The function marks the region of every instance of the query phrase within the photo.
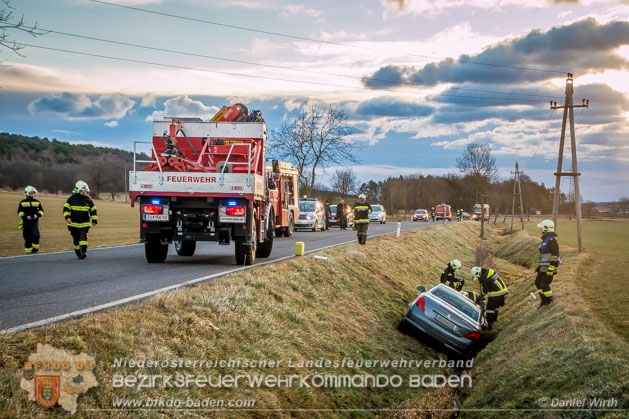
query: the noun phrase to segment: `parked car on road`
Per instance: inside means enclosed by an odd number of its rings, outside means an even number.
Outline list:
[[[324,230],[326,225],[325,214],[323,206],[316,198],[299,198],[299,217],[295,225],[295,229],[309,229],[313,231]]]
[[[382,205],[376,205],[378,204],[374,205],[371,205],[372,211],[372,212],[369,216],[369,221],[372,222],[380,222],[380,224],[386,223],[386,211]]]
[[[328,222],[328,226],[340,226],[340,219],[337,215],[337,205],[330,205],[330,216]],[[354,220],[354,216],[352,211],[350,207],[346,205],[345,215],[347,222],[347,227],[352,227]]]
[[[481,308],[469,299],[443,283],[426,290],[422,285],[417,288],[421,293],[410,305],[407,313],[400,322],[398,329],[406,333],[416,330],[429,336],[450,350],[459,355],[467,355],[480,336],[484,319],[482,315]]]
[[[463,213],[462,211],[462,219],[470,219],[470,215],[469,213],[464,211]]]
[[[413,215],[413,221],[425,221],[425,222],[429,221],[429,214],[427,210],[423,209],[417,209]]]

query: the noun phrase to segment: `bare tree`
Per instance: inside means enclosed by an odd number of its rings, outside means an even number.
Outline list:
[[[334,174],[332,178],[332,188],[339,193],[344,197],[354,193],[357,188],[357,178],[355,172],[350,168],[345,168],[341,169],[336,169]]]
[[[468,185],[468,191],[475,193],[484,193],[489,183],[495,180],[497,172],[495,158],[491,156],[491,151],[488,145],[484,145],[472,143],[467,145],[466,151],[461,156],[456,159],[456,166],[459,170],[463,174]]]
[[[315,102],[309,109],[303,109],[298,117],[290,121],[284,122],[279,130],[272,131],[271,140],[273,147],[281,157],[290,161],[295,165],[299,172],[299,178],[301,186],[306,194],[311,195],[316,183],[316,169],[324,168],[332,163],[341,164],[345,162],[357,162],[356,151],[361,147],[351,140],[351,128],[347,122],[348,115],[331,105],[327,109],[321,110]]]
[[[587,217],[591,217],[592,216],[592,212],[597,205],[595,202],[589,201],[587,201],[582,204],[582,209],[585,214]]]
[[[0,46],[12,51],[18,55],[23,56],[20,52],[24,47],[11,40],[10,33],[16,31],[29,34],[34,37],[45,34],[46,32],[39,29],[37,22],[32,26],[26,26],[23,15],[19,20],[15,18],[13,12],[14,8],[10,4],[9,0],[1,0],[0,9]]]
[[[613,212],[617,213],[619,210],[622,214],[624,219],[625,217],[626,219],[626,213],[629,206],[629,197],[625,196],[623,196],[618,200],[617,209],[617,210]]]

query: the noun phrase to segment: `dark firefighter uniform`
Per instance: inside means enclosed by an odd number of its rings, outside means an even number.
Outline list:
[[[479,293],[478,293],[471,291],[461,291],[461,293],[474,302],[474,303],[479,304],[484,300],[483,296]]]
[[[457,217],[457,221],[462,221],[462,211],[460,208],[456,213]]]
[[[542,237],[542,242],[539,249],[540,253],[539,263],[537,269],[537,274],[535,284],[542,301],[540,305],[549,304],[552,300],[552,292],[550,285],[558,268],[560,256],[559,246],[556,239],[556,232],[545,232]]]
[[[460,292],[465,282],[463,278],[457,278],[455,274],[455,270],[451,266],[449,262],[446,268],[442,271],[440,282]]]
[[[498,314],[498,308],[504,305],[505,301],[505,297],[509,292],[504,282],[493,269],[482,268],[479,279],[482,289],[482,294],[487,295],[486,316],[488,323],[490,324],[497,320]]]
[[[368,227],[369,227],[369,219],[368,217],[372,210],[371,206],[366,202],[356,202],[353,207],[354,218],[354,224],[356,228],[358,240],[359,244],[366,244]]]
[[[25,254],[37,253],[39,249],[40,238],[40,234],[38,226],[40,217],[44,215],[43,207],[38,199],[29,196],[21,201],[18,206],[17,213],[21,218],[18,227],[23,230],[24,246]],[[31,219],[27,219],[30,215]]]
[[[88,244],[87,235],[92,223],[97,224],[98,221],[97,210],[93,202],[90,197],[86,195],[82,195],[76,191],[68,199],[64,205],[63,213],[64,219],[70,218],[71,222],[67,225],[72,236],[75,253],[81,259],[86,258]]]

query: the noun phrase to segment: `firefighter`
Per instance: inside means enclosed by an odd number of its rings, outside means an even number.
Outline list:
[[[432,219],[433,223],[435,220],[435,207],[431,207],[431,211],[430,212]]]
[[[359,194],[359,201],[355,203],[353,207],[354,221],[354,227],[356,228],[358,240],[359,244],[366,245],[368,226],[369,228],[369,222],[368,215],[372,212],[372,208],[366,201],[366,196],[363,194]]]
[[[85,182],[79,180],[75,185],[73,192],[64,205],[63,215],[73,239],[74,249],[78,259],[85,259],[87,255],[87,250],[88,244],[87,237],[90,227],[96,225],[98,222],[97,210],[88,194],[90,189]]]
[[[480,267],[473,267],[471,270],[471,274],[474,280],[478,280],[481,285],[481,296],[487,295],[486,314],[489,329],[492,329],[492,323],[496,321],[498,317],[498,308],[504,305],[505,301],[505,297],[509,292],[504,282],[493,269],[488,269]]]
[[[464,284],[464,279],[456,277],[455,272],[461,268],[461,262],[457,259],[450,261],[446,267],[443,271],[440,278],[441,283],[446,285],[460,292]]]
[[[456,213],[457,217],[457,221],[459,221],[459,223],[462,219],[462,210],[460,209],[458,209]]]
[[[39,220],[44,214],[43,208],[38,199],[35,199],[35,195],[38,191],[32,186],[27,186],[24,191],[25,197],[18,205],[17,214],[20,218],[18,228],[23,230],[24,248],[26,254],[38,253],[40,244]]]
[[[557,235],[554,230],[554,222],[551,220],[544,220],[536,226],[541,227],[542,238],[542,242],[539,249],[540,255],[538,266],[536,269],[537,273],[535,284],[541,299],[540,307],[551,303],[553,299],[552,292],[550,285],[557,271],[558,266],[560,262],[560,255],[559,246],[556,239]]]
[[[346,212],[346,205],[344,199],[341,199],[339,204],[337,204],[336,213],[337,217],[339,221],[339,226],[341,230],[345,230],[347,226],[347,220],[345,212]]]

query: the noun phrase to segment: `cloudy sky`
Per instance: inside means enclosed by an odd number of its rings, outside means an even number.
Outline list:
[[[311,103],[332,104],[345,111],[354,130],[354,139],[363,143],[359,165],[352,165],[361,180],[382,179],[392,175],[419,173],[439,175],[456,172],[455,160],[470,142],[490,144],[502,176],[507,177],[517,161],[532,179],[554,186],[562,112],[550,110],[549,101],[563,103],[567,72],[573,73],[575,102],[590,99],[589,109],[574,109],[582,195],[587,200],[614,200],[629,193],[629,6],[628,0],[385,0],[292,2],[284,0],[10,0],[15,21],[23,15],[27,26],[36,23],[48,33],[37,38],[21,32],[6,32],[10,40],[24,46],[19,55],[0,47],[0,131],[132,150],[134,140],[149,140],[152,120],[168,116],[194,116],[208,119],[224,104],[239,102],[261,111],[271,130]],[[570,170],[570,147],[566,148],[564,171]],[[567,192],[570,183],[565,179],[561,188]]]

